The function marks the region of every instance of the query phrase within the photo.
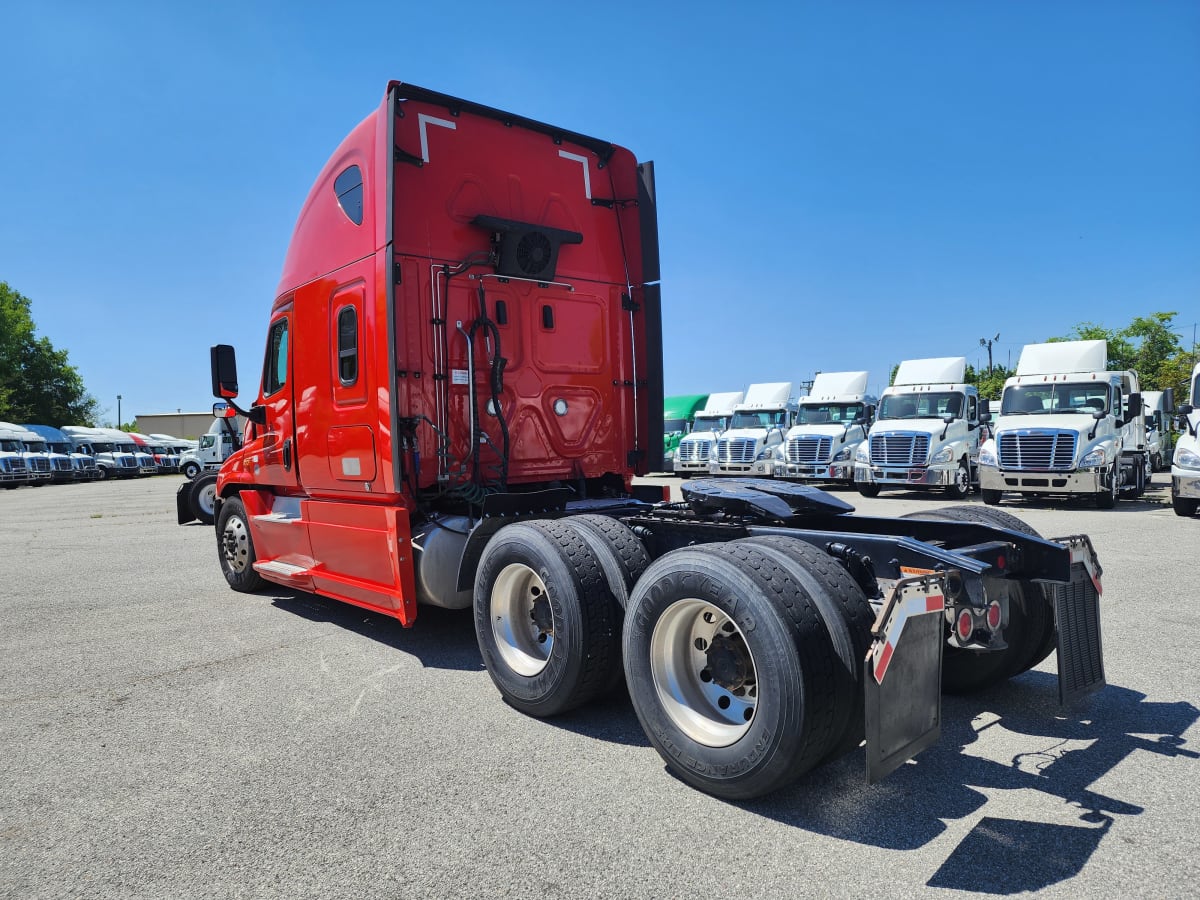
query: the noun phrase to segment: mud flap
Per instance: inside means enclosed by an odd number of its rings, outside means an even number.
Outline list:
[[[877,618],[872,633],[874,639],[864,663],[867,782],[872,784],[882,779],[906,761],[936,742],[941,734],[941,670],[943,646],[945,642],[945,601],[944,586],[949,572],[936,575],[905,579],[897,582]]]
[[[196,520],[196,516],[192,509],[190,502],[190,490],[192,485],[192,481],[186,481],[178,488],[176,496],[177,522],[180,526]]]
[[[1084,695],[1103,687],[1106,683],[1103,662],[1099,610],[1099,595],[1083,565],[1073,565],[1071,584],[1054,586],[1054,610],[1057,629],[1057,650],[1060,702],[1065,705],[1074,702]]]
[[[1070,583],[1054,585],[1052,593],[1057,634],[1057,653],[1060,703],[1067,705],[1106,684],[1103,662],[1099,607],[1099,600],[1103,590],[1101,579],[1102,571],[1090,541],[1086,536],[1078,535],[1055,540],[1066,545],[1071,553],[1071,578]]]

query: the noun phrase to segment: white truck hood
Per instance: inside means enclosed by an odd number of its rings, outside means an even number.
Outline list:
[[[871,435],[877,435],[887,433],[922,433],[929,434],[932,440],[938,439],[946,427],[946,423],[939,419],[918,419],[878,420],[871,430]],[[951,426],[952,430],[957,420]]]
[[[766,437],[768,433],[766,429],[758,429],[750,428],[748,429],[731,429],[721,433],[720,439],[732,440],[741,439],[748,439],[758,441],[763,441]]]
[[[680,443],[693,443],[703,441],[713,441],[717,439],[719,433],[706,431],[704,432],[692,432],[682,438]],[[723,432],[719,434],[725,434]]]
[[[788,431],[786,436],[788,440],[804,436],[830,436],[839,439],[846,430],[845,425],[837,423],[824,423],[820,424],[809,424],[795,426]],[[851,426],[850,431],[854,431],[856,426]]]
[[[1087,435],[1098,422],[1089,415],[1067,413],[1058,415],[1008,415],[999,417],[995,422],[993,430],[996,434],[1020,430],[1055,430],[1074,431],[1082,437]]]

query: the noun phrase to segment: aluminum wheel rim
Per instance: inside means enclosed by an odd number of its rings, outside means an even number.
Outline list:
[[[966,469],[960,465],[957,471],[956,477],[957,487],[960,493],[966,493],[969,489],[970,482],[968,473]]]
[[[493,586],[490,603],[493,635],[501,658],[514,672],[526,677],[536,676],[546,668],[554,646],[555,638],[550,603],[544,582],[535,570],[521,563],[512,563],[501,570]]]
[[[200,509],[205,513],[209,515],[213,514],[215,507],[215,500],[216,490],[215,483],[203,486],[197,497],[197,503]]]
[[[669,606],[655,624],[651,638],[650,657],[651,678],[660,703],[668,718],[690,739],[709,747],[728,747],[743,737],[751,726],[757,705],[757,674],[753,656],[740,629],[720,608],[704,600],[682,599]],[[727,648],[725,655],[735,657],[742,670],[736,684],[713,675],[711,651],[718,639]]]
[[[231,516],[226,522],[222,536],[222,546],[225,560],[234,572],[240,573],[246,570],[250,563],[250,544],[248,531],[244,522],[240,517]]]

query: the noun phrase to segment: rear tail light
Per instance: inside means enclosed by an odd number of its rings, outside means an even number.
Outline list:
[[[959,639],[964,642],[969,640],[973,632],[974,627],[972,615],[969,610],[964,609],[959,612],[956,622],[956,632]]]
[[[995,632],[999,630],[1001,624],[1002,616],[1000,604],[996,601],[992,601],[987,608],[986,619],[987,626],[991,632]]]

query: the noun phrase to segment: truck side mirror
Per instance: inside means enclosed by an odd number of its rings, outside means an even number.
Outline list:
[[[1162,394],[1162,411],[1168,415],[1175,413],[1174,397],[1173,388],[1165,388]]]
[[[220,401],[213,404],[213,416],[216,418],[232,418],[236,416],[236,411],[227,403]]]
[[[979,420],[980,424],[987,424],[991,422],[992,418],[990,412],[985,409],[985,410],[981,412],[979,416]]]
[[[979,418],[980,422],[984,422],[987,415],[988,419],[990,422],[990,401],[986,399],[981,399],[979,402]]]
[[[216,345],[210,348],[210,364],[212,379],[212,388],[213,396],[220,398],[235,398],[238,393],[238,385],[235,349],[230,345]]]
[[[1093,418],[1097,420],[1097,421],[1102,420],[1107,417],[1107,412],[1102,408],[1093,411]]]
[[[1142,403],[1142,398],[1140,392],[1129,393],[1127,404],[1127,416],[1131,419],[1136,417],[1141,413],[1143,408]]]

